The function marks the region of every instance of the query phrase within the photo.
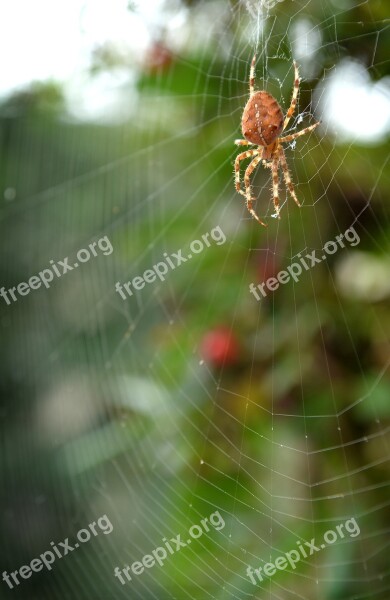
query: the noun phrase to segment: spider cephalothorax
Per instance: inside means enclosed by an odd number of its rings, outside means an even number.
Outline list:
[[[279,104],[272,95],[265,91],[254,91],[254,74],[256,55],[252,59],[250,74],[250,96],[242,116],[242,132],[245,139],[235,141],[235,145],[257,145],[256,149],[249,150],[238,155],[235,161],[235,180],[236,190],[246,198],[247,207],[252,216],[261,224],[267,226],[259,218],[253,209],[251,193],[250,176],[261,160],[264,166],[272,169],[273,193],[273,200],[277,216],[280,218],[279,196],[278,197],[279,180],[278,171],[280,163],[286,185],[294,201],[301,206],[296,196],[287,163],[282,143],[291,141],[315,129],[319,125],[319,121],[298,132],[283,137],[279,136],[286,128],[295,109],[300,83],[298,67],[294,60],[295,79],[291,103],[285,118]],[[244,174],[245,193],[241,188],[240,179],[240,161],[249,157],[253,157]]]

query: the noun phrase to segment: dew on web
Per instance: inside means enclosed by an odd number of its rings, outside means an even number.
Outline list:
[[[54,243],[59,257],[67,255],[74,232],[80,224],[80,247],[98,232],[112,236],[115,251],[97,264],[96,274],[85,269],[76,294],[63,278],[53,303],[52,329],[44,330],[48,312],[43,293],[34,312],[24,350],[34,363],[31,340],[40,340],[39,369],[45,371],[51,342],[55,347],[51,368],[65,378],[69,396],[53,384],[45,386],[39,422],[42,444],[58,449],[58,462],[93,507],[108,507],[116,517],[115,544],[103,547],[109,565],[133,563],[179,533],[184,541],[190,527],[219,510],[226,523],[225,529],[211,529],[160,566],[146,570],[123,587],[129,597],[211,599],[221,594],[230,599],[271,593],[280,598],[334,594],[346,600],[383,593],[376,582],[390,574],[386,561],[386,454],[388,450],[388,354],[386,298],[370,303],[378,284],[355,278],[364,261],[358,245],[345,240],[346,230],[355,226],[369,252],[383,255],[388,234],[386,164],[378,152],[377,165],[368,156],[369,149],[337,142],[324,127],[284,145],[300,209],[286,192],[286,181],[280,176],[280,221],[272,203],[272,171],[259,165],[253,179],[254,205],[267,230],[248,217],[244,198],[236,193],[232,173],[241,114],[247,100],[250,61],[257,50],[256,85],[270,91],[286,113],[293,89],[294,25],[301,17],[302,4],[285,1],[260,12],[258,1],[243,0],[233,3],[188,3],[166,21],[164,48],[153,46],[155,64],[137,70],[137,112],[113,134],[92,126],[69,140],[81,155],[92,142],[95,151],[82,159],[96,167],[70,178],[72,163],[63,166],[63,183],[43,186],[22,205],[23,191],[12,179],[4,186],[5,203],[19,213],[21,229],[31,217],[51,219],[53,231],[45,242],[49,258]],[[368,3],[359,2],[355,13],[343,4],[336,9],[308,0],[303,7],[317,14],[317,26],[326,34],[313,60],[313,80],[302,79],[295,120],[289,122],[287,135],[321,118],[322,85],[350,39],[337,23],[352,23],[356,42],[367,45],[371,72],[378,77],[386,61],[378,50],[386,24],[377,17],[366,31],[357,26]],[[346,536],[319,553],[253,587],[246,573],[249,564],[258,569],[297,545],[318,538],[353,516],[362,527],[357,539]],[[98,561],[85,577],[96,592],[102,547],[91,546],[88,560]],[[343,286],[335,276],[343,255],[356,253],[358,265],[344,264]],[[67,437],[74,405],[79,407],[78,437]],[[91,482],[107,477],[107,496],[91,494]],[[323,260],[325,244],[342,234],[342,243]],[[117,280],[132,292],[123,298],[114,290]],[[108,574],[107,599],[118,584]],[[56,173],[63,161],[61,153],[49,166]],[[181,249],[187,260],[178,266],[173,256]],[[193,240],[203,241],[199,254],[189,247]],[[78,371],[87,373],[88,384],[80,385]],[[226,234],[226,243],[216,236],[217,225]],[[39,161],[28,173],[46,168]],[[91,209],[85,200],[89,194],[95,199]],[[259,300],[248,290],[252,282]],[[33,145],[33,131],[25,138]],[[42,159],[43,146],[35,154]]]

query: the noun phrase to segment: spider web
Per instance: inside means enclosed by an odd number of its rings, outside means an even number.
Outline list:
[[[388,481],[389,313],[384,301],[373,302],[369,285],[366,298],[351,293],[364,284],[364,256],[387,267],[374,273],[387,275],[389,218],[384,193],[388,177],[385,147],[341,139],[325,119],[318,129],[285,148],[301,210],[280,186],[281,220],[275,219],[269,170],[259,167],[252,179],[257,212],[269,227],[264,229],[252,220],[233,183],[234,139],[241,137],[240,118],[247,99],[250,60],[256,51],[256,89],[268,89],[287,111],[293,86],[293,57],[298,61],[302,78],[297,109],[285,133],[292,133],[323,117],[327,102],[326,83],[343,61],[363,47],[368,73],[378,80],[389,62],[382,53],[386,26],[374,2],[334,3],[322,7],[317,1],[283,1],[268,10],[254,1],[188,3],[178,29],[168,29],[177,5],[172,3],[164,14],[169,61],[161,69],[139,76],[130,122],[105,129],[86,124],[43,124],[40,139],[28,125],[11,130],[8,151],[19,153],[19,162],[7,162],[4,188],[14,181],[19,201],[5,206],[2,221],[10,224],[1,247],[11,266],[2,268],[7,288],[107,234],[115,250],[110,256],[97,258],[45,290],[39,290],[6,310],[2,327],[15,339],[4,362],[21,408],[6,409],[14,437],[21,444],[13,464],[6,462],[7,511],[13,498],[16,507],[4,526],[11,549],[9,571],[44,551],[52,540],[61,539],[105,512],[115,526],[112,534],[94,539],[80,553],[62,560],[51,573],[34,575],[36,583],[22,582],[26,597],[231,599],[386,598],[388,594]],[[322,539],[324,532],[354,516],[361,535],[341,540],[254,587],[246,575],[247,566],[257,567],[296,547],[296,542]],[[213,246],[124,301],[115,290],[116,281],[127,282],[162,260],[164,252],[175,253],[218,225],[226,235],[226,244]],[[218,509],[227,524],[221,531],[211,531],[122,587],[112,570],[141,559],[168,538],[185,532]],[[249,289],[313,251],[320,255],[325,243],[354,226],[360,238],[359,248],[346,247],[257,303]],[[241,351],[234,361],[211,358],[204,337],[221,327],[233,333]],[[26,434],[25,416],[31,423],[31,433]],[[353,255],[362,261],[353,269]]]

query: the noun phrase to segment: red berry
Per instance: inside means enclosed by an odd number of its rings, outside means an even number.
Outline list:
[[[239,355],[239,345],[237,340],[228,327],[220,326],[206,333],[203,338],[200,345],[200,352],[203,358],[215,366],[231,365],[237,362]]]
[[[146,66],[149,71],[153,73],[164,70],[170,66],[173,60],[172,53],[168,47],[164,45],[164,43],[159,41],[155,41],[148,50],[146,58]]]
[[[276,253],[270,252],[265,252],[260,255],[257,266],[259,282],[263,282],[271,277],[275,277],[280,269],[280,257]]]

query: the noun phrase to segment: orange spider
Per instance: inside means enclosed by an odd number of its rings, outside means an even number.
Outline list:
[[[272,95],[265,91],[255,91],[254,87],[256,54],[251,61],[249,86],[250,90],[250,96],[242,115],[242,133],[246,140],[235,140],[235,144],[243,146],[250,145],[257,145],[257,149],[253,149],[240,153],[235,160],[235,189],[246,198],[246,206],[251,215],[263,226],[267,226],[257,215],[253,208],[251,193],[250,175],[262,160],[263,166],[272,169],[273,193],[273,201],[277,216],[280,220],[280,211],[278,191],[279,187],[279,178],[278,171],[280,163],[286,185],[292,197],[298,206],[301,206],[296,196],[287,163],[282,143],[289,142],[315,129],[321,123],[317,122],[300,131],[284,137],[278,137],[286,128],[294,111],[296,106],[300,80],[297,63],[293,61],[295,76],[293,92],[290,106],[284,119],[281,107]],[[244,179],[245,187],[245,192],[241,189],[240,178],[240,161],[250,157],[254,157],[245,171]]]

